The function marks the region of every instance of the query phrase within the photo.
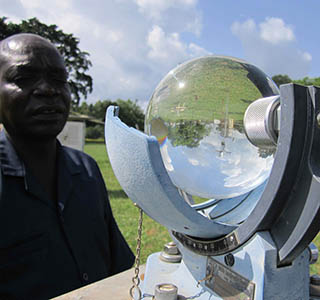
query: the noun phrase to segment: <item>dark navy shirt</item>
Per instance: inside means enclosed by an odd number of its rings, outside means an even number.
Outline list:
[[[0,137],[0,162],[1,166],[0,195],[0,300],[23,299],[48,299],[125,270],[131,267],[134,259],[132,253],[120,232],[116,224],[112,214],[104,182],[96,162],[90,157],[82,152],[58,144],[57,157],[57,203],[52,202],[18,156],[2,130]]]

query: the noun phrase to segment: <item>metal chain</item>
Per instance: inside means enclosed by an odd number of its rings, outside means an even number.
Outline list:
[[[200,284],[204,281],[210,280],[214,275],[212,274],[210,274],[208,275],[202,279],[197,281],[197,286],[198,288]]]
[[[137,241],[136,253],[135,262],[134,275],[132,279],[133,284],[129,291],[131,298],[131,300],[135,300],[134,293],[136,290],[138,294],[138,298],[136,300],[141,300],[142,298],[142,293],[140,287],[139,288],[140,282],[139,273],[140,261],[141,243],[142,231],[143,215],[143,211],[135,202],[134,206],[138,207],[140,215],[139,216],[138,232]]]
[[[179,297],[179,295],[177,299],[181,299],[179,298],[186,300],[193,300],[199,298],[203,293],[204,295],[205,291],[203,288],[198,293],[192,296],[186,297]],[[141,299],[149,298],[153,298],[150,300],[154,300],[155,298],[155,296],[151,294],[143,294],[143,297]],[[209,299],[210,300],[212,295],[211,295]]]
[[[140,270],[140,263],[141,245],[142,235],[143,215],[143,211],[135,202],[134,204],[139,210],[138,232],[137,241],[136,251],[135,264],[134,271],[134,275],[132,278],[132,282],[133,284],[129,291],[130,296],[132,300],[141,300],[145,298],[152,297],[152,299],[154,299],[154,295],[148,294],[144,294],[143,296],[139,286],[140,284],[139,272]],[[199,293],[193,296],[188,297],[185,299],[195,299],[199,297],[205,292],[203,288]],[[209,276],[207,276],[201,280],[198,281],[197,288],[201,282],[206,280],[212,277],[211,273]],[[135,291],[137,291],[138,295],[137,299],[134,298]]]

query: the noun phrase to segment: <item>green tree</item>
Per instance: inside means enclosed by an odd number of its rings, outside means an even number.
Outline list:
[[[139,105],[138,106],[137,101],[134,102],[129,99],[127,100],[118,99],[116,102],[120,109],[119,112],[119,116],[121,120],[131,127],[134,127],[142,131],[144,130],[144,119],[145,117],[143,112]]]
[[[93,125],[95,126],[90,126],[86,128],[86,138],[93,139],[103,138],[104,134],[104,130],[103,126],[99,125]]]
[[[93,105],[92,110],[91,112],[94,117],[100,120],[105,121],[105,119],[106,109],[111,105],[118,106],[117,103],[110,100],[102,100],[104,101],[99,100]]]
[[[75,111],[81,114],[88,115],[92,115],[89,113],[90,107],[92,104],[90,104],[90,106],[85,102],[82,102],[81,105],[80,105],[77,107],[73,109]]]
[[[281,84],[291,83],[292,81],[292,80],[288,75],[284,75],[278,74],[279,75],[274,75],[272,78],[272,80],[276,83],[279,88]]]
[[[21,33],[30,33],[37,34],[51,41],[58,49],[64,58],[69,76],[69,82],[72,94],[73,106],[78,106],[82,95],[85,99],[88,94],[92,92],[92,78],[87,72],[91,66],[88,53],[80,50],[78,46],[80,40],[71,34],[66,34],[55,25],[47,25],[40,22],[37,18],[33,18],[21,21],[21,23],[17,24],[11,22],[7,22],[7,17],[2,17],[0,20],[0,41],[11,35]]]
[[[186,146],[192,148],[198,147],[201,141],[204,137],[208,136],[210,132],[210,128],[206,127],[206,124],[199,121],[189,120],[180,120],[169,130],[168,137],[171,141],[171,142],[174,147],[181,146]]]
[[[298,80],[294,80],[294,84],[295,83],[307,86],[313,85],[316,86],[320,86],[320,77],[311,78],[307,77],[305,77],[303,78]]]
[[[117,101],[113,101],[108,99],[104,100],[99,100],[93,104],[89,104],[82,102],[80,106],[74,109],[75,111],[79,113],[88,115],[105,122],[105,116],[107,108],[111,105],[118,106],[120,110],[119,111],[119,118],[126,124],[131,127],[134,127],[140,130],[144,131],[144,114],[142,110],[135,100],[135,102],[129,99],[127,100],[118,99]]]

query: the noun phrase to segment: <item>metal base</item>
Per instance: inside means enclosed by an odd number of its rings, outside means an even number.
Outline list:
[[[178,294],[187,298],[194,297],[193,299],[204,300],[235,299],[260,300],[282,300],[287,299],[294,300],[309,299],[309,255],[307,250],[302,253],[291,265],[279,268],[277,266],[277,250],[268,232],[256,233],[253,238],[240,248],[230,253],[227,258],[225,255],[210,257],[202,256],[192,252],[184,247],[179,247],[182,254],[183,259],[181,263],[167,263],[160,260],[160,253],[152,254],[148,259],[146,269],[145,277],[142,288],[143,294],[150,295],[154,295],[154,290],[156,285],[162,283],[170,283],[178,286]],[[196,283],[200,280],[200,284]]]

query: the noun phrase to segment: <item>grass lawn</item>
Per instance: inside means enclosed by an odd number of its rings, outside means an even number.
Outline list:
[[[105,180],[107,187],[114,216],[120,229],[128,243],[134,253],[136,252],[136,242],[138,227],[138,222],[139,212],[130,199],[126,196],[114,175],[106,151],[105,144],[99,143],[90,143],[85,145],[85,152],[94,157],[98,164]],[[165,243],[171,241],[169,234],[165,227],[154,221],[144,213],[143,226],[142,246],[141,253],[141,260],[143,264],[149,255],[155,252],[161,251]]]
[[[109,161],[107,155],[104,143],[89,143],[85,145],[85,152],[94,157],[98,164],[105,180],[109,193],[110,200],[114,215],[120,229],[132,250],[135,253],[139,211],[132,203],[130,199],[126,196],[114,175]],[[168,232],[165,227],[157,223],[144,214],[141,259],[143,264],[145,262],[147,257],[152,253],[161,251],[165,243],[171,240]],[[320,261],[316,264],[311,266],[311,274],[320,273]],[[320,234],[318,234],[314,241],[318,248],[320,248]]]
[[[176,69],[174,74],[169,73],[157,88],[153,97],[153,103],[151,107],[151,115],[154,117],[160,116],[162,120],[168,123],[183,120],[198,120],[211,123],[213,119],[224,120],[227,114],[229,119],[233,119],[236,122],[242,121],[244,113],[249,103],[257,99],[263,97],[261,93],[248,77],[249,69],[242,63],[230,59],[206,57],[199,60],[195,60],[187,64],[183,64]],[[259,72],[256,69],[255,73]]]

